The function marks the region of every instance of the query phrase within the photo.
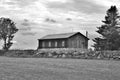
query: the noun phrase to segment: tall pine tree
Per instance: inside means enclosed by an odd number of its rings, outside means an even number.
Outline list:
[[[94,50],[116,50],[120,49],[120,42],[119,27],[120,25],[118,24],[120,16],[119,18],[119,16],[118,11],[116,7],[117,6],[111,6],[109,10],[108,8],[106,15],[107,14],[105,17],[105,21],[102,21],[104,24],[99,27],[97,27],[98,29],[96,32],[100,34],[102,37],[98,37],[92,40],[95,42],[95,43],[93,47],[96,49]]]

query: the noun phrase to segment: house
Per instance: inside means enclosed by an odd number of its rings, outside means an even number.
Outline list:
[[[38,39],[38,49],[53,48],[76,48],[87,49],[88,47],[88,42],[89,38],[86,36],[85,36],[79,32],[71,32],[73,33],[69,33],[55,34],[47,35],[43,37],[40,39]]]

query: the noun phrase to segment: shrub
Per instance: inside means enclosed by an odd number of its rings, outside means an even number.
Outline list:
[[[30,57],[31,56],[32,58],[33,53],[34,55],[36,51],[34,50],[10,50],[6,52],[5,51],[4,56],[13,57]]]
[[[25,58],[29,57],[29,58],[33,57],[40,58],[44,57],[49,58],[72,58],[87,59],[112,59],[119,60],[120,58],[120,51],[95,51],[87,50],[73,49],[43,49],[41,50],[10,50],[6,52],[1,50],[0,51],[0,55],[2,55],[10,57],[21,57]]]

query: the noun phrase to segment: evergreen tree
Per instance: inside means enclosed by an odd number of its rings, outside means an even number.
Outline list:
[[[111,6],[109,10],[108,8],[106,15],[107,14],[105,17],[105,21],[101,21],[105,24],[101,25],[103,26],[97,27],[98,29],[96,32],[100,34],[101,34],[102,37],[98,37],[93,40],[95,43],[93,47],[96,49],[94,50],[118,50],[120,47],[120,42],[119,27],[119,23],[118,25],[119,17],[118,11],[116,7],[117,6]]]

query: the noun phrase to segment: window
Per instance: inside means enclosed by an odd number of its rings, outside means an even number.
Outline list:
[[[85,47],[85,42],[82,42],[82,45],[84,49]]]
[[[51,42],[49,40],[48,46],[51,47]]]
[[[42,47],[45,47],[45,42],[42,42]]]
[[[55,41],[55,47],[57,47],[57,41]]]
[[[62,41],[62,47],[66,46],[65,45],[65,41]]]

